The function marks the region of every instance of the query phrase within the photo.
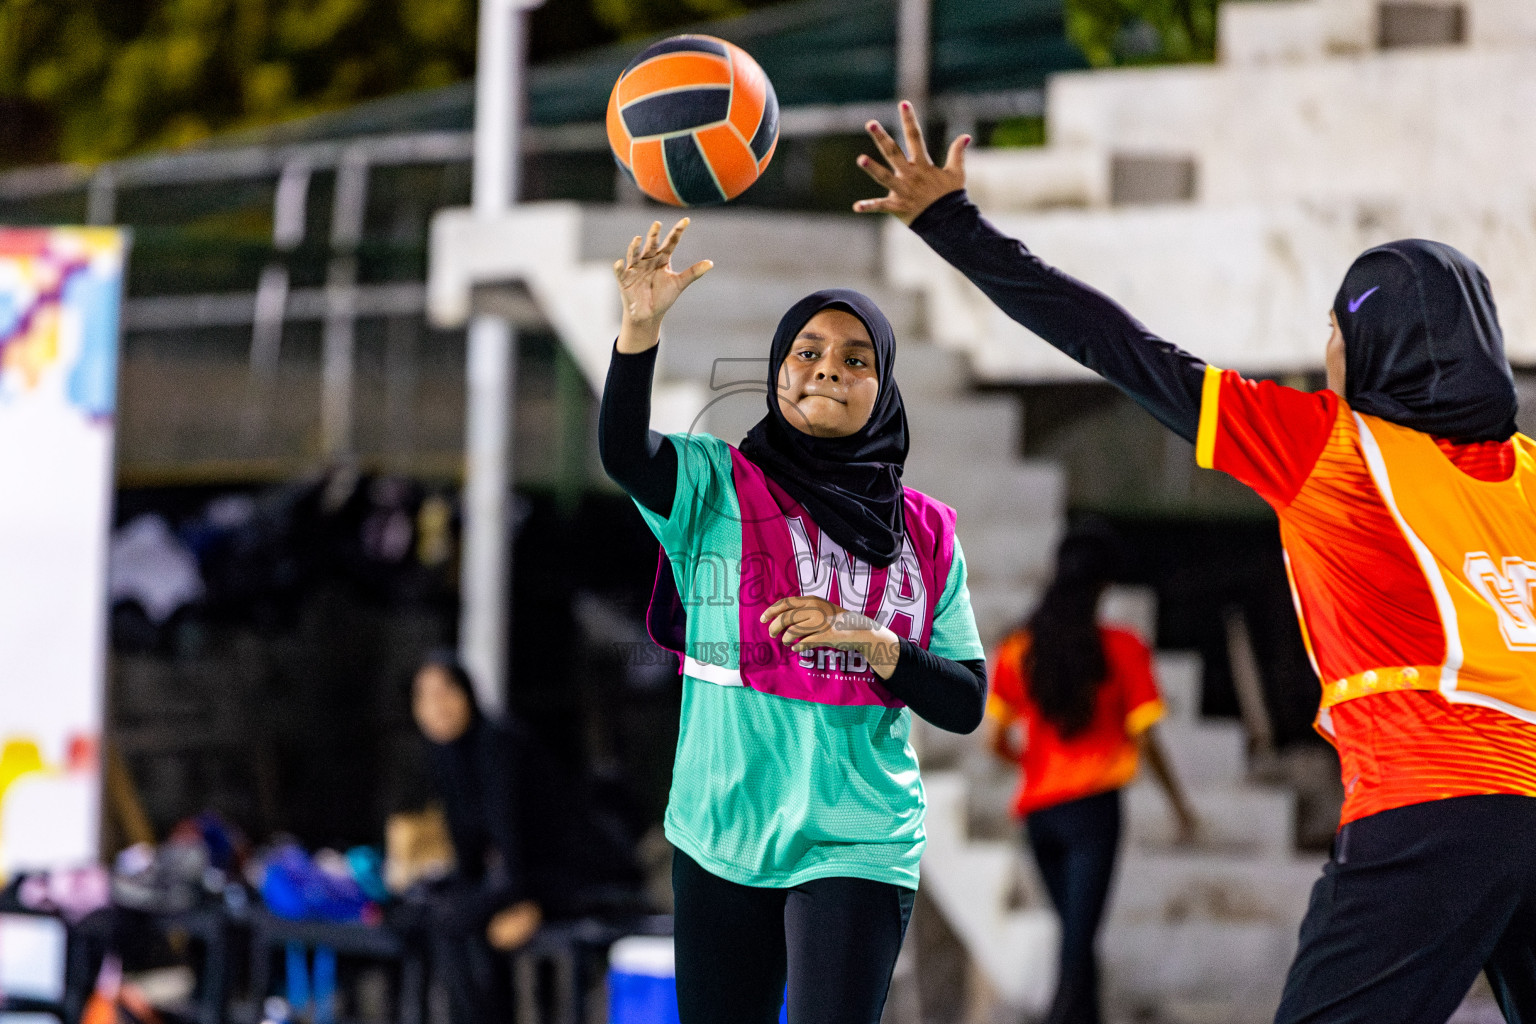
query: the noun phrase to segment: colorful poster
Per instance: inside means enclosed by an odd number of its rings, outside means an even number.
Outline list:
[[[120,230],[92,228],[0,229],[0,881],[21,869],[89,863],[97,857],[100,804],[100,753],[106,644],[106,561],[112,497],[113,437],[119,323],[126,239]]]

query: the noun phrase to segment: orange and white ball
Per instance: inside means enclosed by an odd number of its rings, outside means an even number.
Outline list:
[[[742,194],[769,164],[777,141],[779,113],[773,87],[758,63],[742,49],[717,37],[681,34],[652,44],[632,61],[614,85],[607,111],[607,133],[615,157],[648,196],[677,207],[724,203]]]

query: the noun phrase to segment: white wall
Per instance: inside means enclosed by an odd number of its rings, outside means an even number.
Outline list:
[[[969,162],[970,193],[992,220],[1047,260],[1107,291],[1154,330],[1218,364],[1260,374],[1319,369],[1333,294],[1353,258],[1371,244],[1408,236],[1432,237],[1458,246],[1481,264],[1492,281],[1513,362],[1536,363],[1536,0],[1468,0],[1466,45],[1375,51],[1377,5],[1367,0],[1274,0],[1226,3],[1222,10],[1221,64],[1086,72],[1056,76],[1048,86],[1048,146],[1040,149],[977,151]],[[992,379],[1045,380],[1083,376],[1075,366],[1010,322],[901,228],[888,232],[887,271],[893,281],[924,290],[939,341],[972,354],[979,373]],[[1192,159],[1196,180],[1194,200],[1157,206],[1113,206],[1110,169],[1116,156]]]

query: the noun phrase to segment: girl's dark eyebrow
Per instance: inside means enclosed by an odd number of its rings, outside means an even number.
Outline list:
[[[796,341],[802,340],[823,342],[827,340],[823,335],[813,330],[804,330],[797,336]],[[845,346],[874,350],[873,343],[866,339],[845,339]]]

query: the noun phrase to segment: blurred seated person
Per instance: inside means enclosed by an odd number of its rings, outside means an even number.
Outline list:
[[[545,920],[578,913],[581,861],[572,793],[537,740],[518,724],[493,721],[480,711],[468,674],[451,653],[435,653],[417,670],[412,687],[413,715],[426,741],[430,772],[443,806],[456,868],[429,890],[427,925],[432,940],[434,969],[448,990],[453,1024],[493,1024],[511,1019],[509,958],[494,953],[515,951],[529,942]]]

